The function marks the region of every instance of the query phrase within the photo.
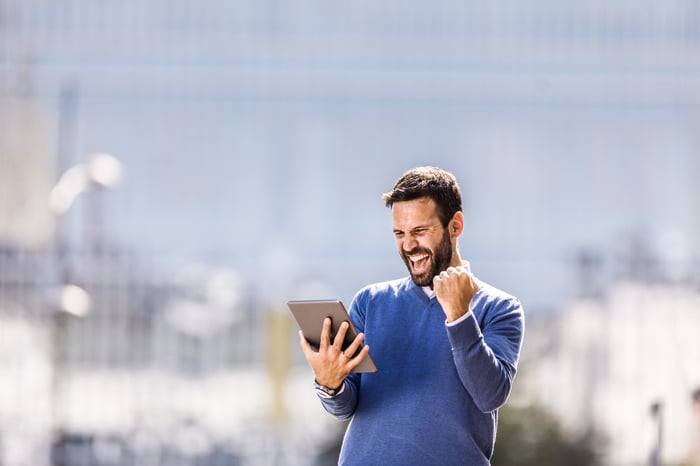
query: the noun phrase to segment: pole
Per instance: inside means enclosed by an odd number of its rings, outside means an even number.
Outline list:
[[[693,411],[692,420],[692,432],[690,453],[690,457],[688,463],[691,466],[700,466],[700,388],[696,388],[691,394],[692,400],[692,407]]]
[[[654,443],[650,457],[650,466],[661,466],[662,441],[663,439],[663,406],[662,402],[658,401],[651,404],[650,410],[656,432],[655,433]]]

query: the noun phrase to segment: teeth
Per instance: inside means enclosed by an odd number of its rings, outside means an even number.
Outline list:
[[[409,257],[410,260],[415,263],[425,259],[429,256],[427,255],[423,255],[419,256]]]

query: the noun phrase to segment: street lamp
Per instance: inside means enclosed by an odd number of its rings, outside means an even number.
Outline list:
[[[91,298],[86,290],[74,283],[64,248],[61,220],[81,194],[96,188],[111,188],[117,185],[121,179],[123,171],[121,163],[112,155],[104,153],[97,153],[90,156],[86,163],[80,163],[66,170],[59,178],[56,184],[50,192],[48,200],[49,208],[56,218],[54,252],[60,283],[57,307],[52,313],[52,367],[53,373],[51,385],[52,407],[52,464],[63,464],[64,460],[61,456],[60,446],[64,435],[60,409],[64,363],[64,355],[67,339],[68,322],[71,316],[82,318],[90,312]],[[99,213],[93,196],[89,196],[87,204],[91,234],[87,241],[92,246],[91,253],[96,253],[98,244],[93,230]]]
[[[85,290],[74,284],[70,283],[71,279],[68,275],[68,271],[62,249],[63,245],[63,234],[60,221],[81,194],[95,188],[111,188],[115,186],[121,181],[123,170],[122,163],[112,155],[105,153],[96,153],[91,155],[86,163],[79,163],[66,170],[61,176],[50,192],[48,201],[50,210],[56,216],[56,245],[58,256],[58,264],[63,284],[60,290],[60,311],[82,317],[89,311],[90,298]],[[92,223],[96,220],[97,214],[95,206],[90,206],[91,216],[88,220]],[[94,246],[96,242],[93,236],[88,241]]]
[[[88,293],[80,286],[73,284],[64,284],[60,290],[59,301],[60,311],[79,317],[85,316],[90,310],[91,299]]]
[[[49,205],[52,212],[57,216],[62,216],[69,210],[78,196],[89,189],[93,184],[98,186],[111,188],[117,185],[121,179],[123,171],[122,164],[112,155],[105,153],[92,154],[87,163],[79,163],[65,171],[49,194]]]

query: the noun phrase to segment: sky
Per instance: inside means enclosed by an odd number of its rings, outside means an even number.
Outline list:
[[[505,3],[471,10],[456,3],[423,11],[409,8],[396,18],[385,5],[367,9],[330,6],[320,17],[307,7],[280,15],[260,4],[238,3],[235,15],[228,4],[212,0],[199,10],[181,2],[165,10],[143,10],[131,2],[104,8],[44,10],[34,2],[2,4],[14,27],[4,29],[3,85],[11,98],[28,90],[46,141],[40,155],[58,178],[63,171],[100,151],[115,155],[124,165],[124,179],[119,187],[79,201],[62,221],[71,244],[80,248],[92,227],[105,241],[163,263],[167,271],[198,261],[225,263],[243,273],[254,296],[296,296],[304,282],[322,282],[326,292],[349,300],[361,285],[406,274],[391,241],[390,215],[379,198],[407,168],[434,164],[455,172],[464,192],[467,229],[459,244],[477,275],[518,295],[535,310],[552,310],[581,291],[577,259],[584,250],[601,257],[600,281],[606,282],[624,275],[631,243],[642,242],[656,260],[680,262],[686,270],[697,262],[700,218],[698,203],[698,67],[693,50],[695,25],[680,2],[654,6],[657,16],[618,4],[554,9],[535,1],[516,22]],[[270,275],[278,276],[273,286],[262,285]],[[227,13],[239,21],[223,21]],[[480,15],[486,22],[466,20]]]

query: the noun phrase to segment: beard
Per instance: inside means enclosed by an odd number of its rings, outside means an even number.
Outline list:
[[[432,290],[433,284],[433,278],[449,267],[453,253],[453,247],[447,229],[445,229],[441,240],[434,251],[426,248],[415,248],[410,251],[401,251],[401,256],[408,269],[412,279],[416,285],[423,287],[428,285]],[[411,262],[408,256],[417,254],[426,254],[431,262],[430,268],[425,272],[418,274],[413,272]]]

